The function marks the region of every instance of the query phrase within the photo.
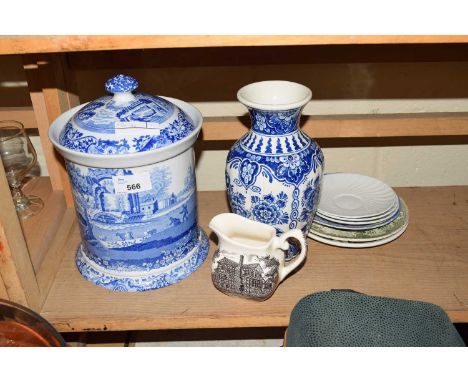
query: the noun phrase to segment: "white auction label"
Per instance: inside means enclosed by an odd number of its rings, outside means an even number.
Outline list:
[[[130,122],[121,122],[119,121],[114,124],[114,129],[119,131],[119,135],[123,135],[132,136],[146,134],[150,134],[153,136],[157,136],[160,134],[161,126],[159,123],[134,121]]]
[[[112,178],[116,194],[117,193],[135,193],[139,192],[152,190],[151,178],[149,172],[142,172],[131,175],[121,175],[113,176]]]

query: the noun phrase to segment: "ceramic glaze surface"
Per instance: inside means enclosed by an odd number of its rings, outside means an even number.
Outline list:
[[[193,155],[192,150],[188,150],[173,158],[153,165],[122,169],[108,169],[87,167],[67,161],[67,168],[71,181],[82,241],[77,257],[77,265],[84,276],[96,284],[115,290],[135,291],[158,288],[169,285],[185,277],[199,266],[208,253],[203,248],[204,233],[198,228]],[[136,280],[132,275],[139,272]]]
[[[251,255],[247,253],[239,255],[224,251],[217,250],[214,255],[212,263],[212,281],[216,288],[224,293],[257,300],[264,300],[271,297],[278,285],[279,281],[278,271],[279,263],[276,258],[267,253],[263,256]]]
[[[111,274],[105,269],[101,269],[87,257],[81,246],[78,249],[76,257],[76,264],[81,274],[87,279],[97,285],[105,288],[117,291],[136,292],[162,288],[173,284],[182,280],[187,277],[201,266],[208,254],[209,244],[206,234],[200,228],[199,235],[199,243],[185,258],[169,267],[162,269],[158,272],[125,273],[125,275],[119,274],[115,275]]]
[[[202,123],[201,114],[193,107],[179,100],[175,100],[181,107],[160,97],[131,93],[138,84],[132,77],[119,75],[106,82],[106,89],[115,93],[113,97],[103,97],[82,107],[70,118],[70,113],[65,113],[52,124],[49,134],[53,143],[66,159],[82,241],[76,253],[76,265],[84,277],[97,285],[114,290],[125,291],[141,291],[165,287],[185,278],[199,267],[208,254],[208,242],[205,234],[197,225],[197,211],[193,145]]]
[[[104,96],[87,104],[74,115],[66,125],[60,136],[60,143],[63,147],[76,151],[93,154],[112,155],[143,152],[160,148],[174,143],[188,136],[195,128],[193,122],[188,115],[175,105],[164,98],[142,93],[131,93],[138,85],[137,81],[131,77],[120,75],[109,80],[106,84],[107,91],[114,92],[114,96]]]
[[[186,256],[198,243],[198,229],[196,219],[196,199],[193,164],[190,159],[192,154],[188,151],[183,154],[167,161],[148,166],[124,169],[110,169],[90,168],[68,162],[67,167],[72,184],[77,213],[83,240],[83,249],[87,256],[97,264],[109,270],[146,271],[167,266]],[[127,178],[131,179],[131,186],[143,187],[144,180],[148,179],[149,183],[144,192],[134,188],[129,191],[116,189],[116,183],[123,181]],[[130,252],[132,257],[127,257]]]
[[[121,74],[119,74],[108,80],[105,84],[105,88],[108,92],[113,93],[120,93],[131,92],[137,88],[139,84],[135,78]]]
[[[278,286],[284,278],[304,261],[307,251],[307,244],[301,231],[297,229],[288,231],[279,237],[276,237],[276,230],[269,225],[257,222],[232,213],[225,213],[215,216],[208,225],[217,234],[219,246],[212,259],[212,282],[217,289],[226,294],[262,301],[271,297]],[[295,240],[300,249],[299,254],[292,260],[286,263],[286,254],[289,247],[289,240]]]
[[[228,198],[233,212],[240,215],[275,227],[278,235],[296,227],[306,234],[312,221],[317,205],[322,177],[324,157],[317,143],[301,131],[298,126],[300,116],[303,105],[289,110],[272,110],[273,106],[269,105],[269,110],[248,107],[252,123],[251,131],[234,144],[228,155],[226,170],[226,179]],[[294,87],[299,84],[287,83]]]

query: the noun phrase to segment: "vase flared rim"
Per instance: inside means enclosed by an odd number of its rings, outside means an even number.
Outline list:
[[[273,111],[289,110],[303,107],[312,99],[312,91],[307,87],[298,83],[289,81],[273,80],[271,81],[262,81],[249,84],[241,88],[237,93],[238,100],[247,107],[260,110]]]

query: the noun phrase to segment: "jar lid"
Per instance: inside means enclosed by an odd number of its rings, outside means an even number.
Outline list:
[[[120,74],[105,82],[105,89],[114,96],[107,95],[88,103],[69,119],[59,138],[59,143],[70,150],[91,154],[114,155],[136,153],[154,150],[177,142],[188,136],[195,128],[193,122],[186,113],[173,103],[163,97],[142,93],[133,92],[138,86],[137,80],[129,76]]]

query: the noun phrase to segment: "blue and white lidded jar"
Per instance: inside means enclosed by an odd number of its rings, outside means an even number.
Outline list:
[[[197,223],[196,187],[193,145],[202,126],[202,116],[194,106],[180,100],[133,92],[139,84],[133,77],[118,75],[106,82],[105,87],[113,96],[108,95],[86,104],[74,108],[59,116],[52,124],[49,130],[49,139],[65,159],[71,183],[82,240],[76,255],[76,265],[84,277],[95,284],[109,289],[123,291],[142,291],[161,288],[177,282],[188,276],[200,266],[208,254],[208,239]]]
[[[300,84],[287,81],[263,81],[246,85],[237,92],[238,100],[247,107],[252,121],[252,129],[236,142],[228,154],[226,169],[226,183],[229,203],[233,212],[240,215],[275,227],[278,235],[293,229],[301,229],[305,236],[310,227],[317,207],[323,170],[324,159],[322,151],[316,142],[300,130],[299,121],[302,109],[310,101],[312,94],[308,88]],[[293,243],[286,258],[289,260],[297,254]]]

